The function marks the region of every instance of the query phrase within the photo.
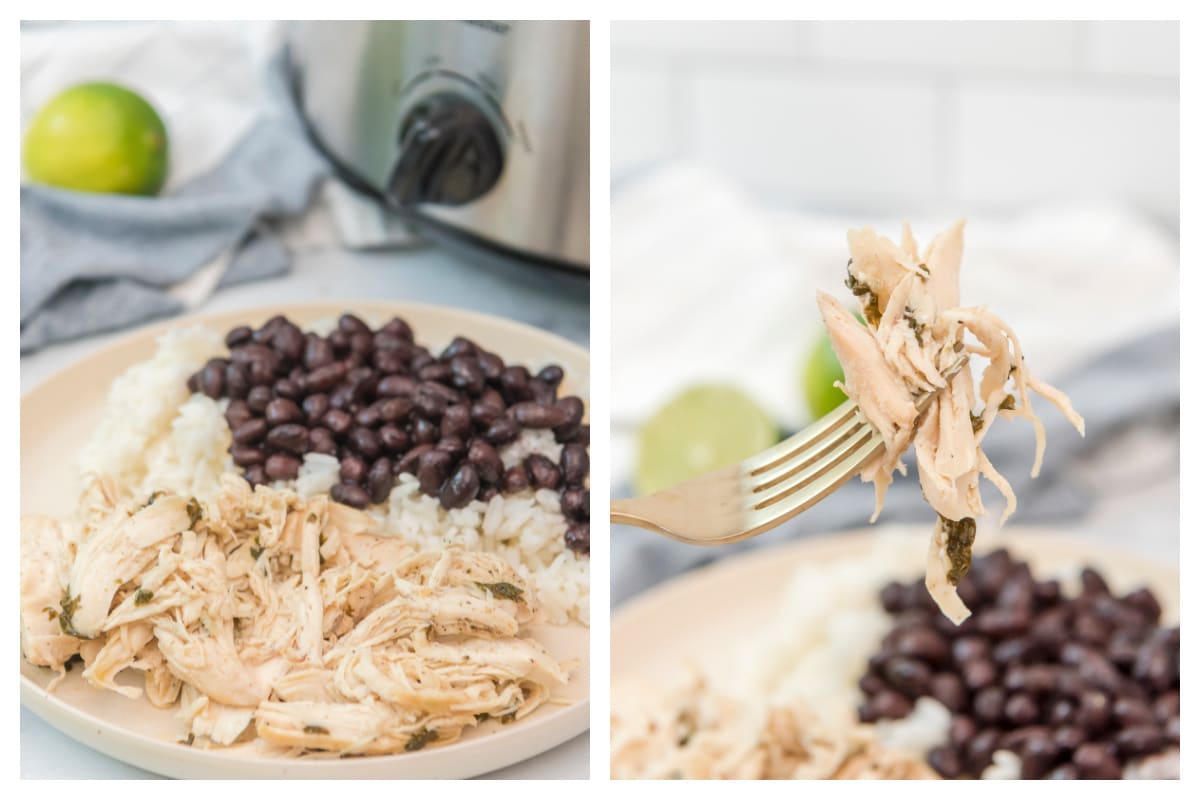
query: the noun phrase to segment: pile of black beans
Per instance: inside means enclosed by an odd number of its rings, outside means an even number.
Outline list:
[[[896,620],[859,684],[866,698],[858,713],[864,722],[906,717],[919,697],[933,697],[953,712],[949,741],[928,753],[929,765],[945,778],[979,777],[997,750],[1011,751],[1021,759],[1021,778],[1084,779],[1120,779],[1125,763],[1179,746],[1179,628],[1159,628],[1160,606],[1152,592],[1145,588],[1116,597],[1098,572],[1089,568],[1082,572],[1080,595],[1068,598],[1056,580],[1035,580],[1028,565],[999,550],[978,559],[957,588],[973,615],[958,627],[941,615],[920,580],[911,584],[891,583],[880,592],[881,604]]]
[[[580,554],[590,551],[588,472],[589,425],[583,424],[584,402],[576,396],[557,396],[564,370],[549,364],[534,375],[525,366],[507,365],[501,358],[462,336],[455,338],[438,356],[416,343],[410,325],[396,317],[377,331],[352,314],[344,314],[328,337],[304,332],[284,316],[275,316],[257,330],[241,325],[226,334],[229,358],[214,358],[188,379],[188,388],[215,399],[230,398],[225,415],[232,434],[231,457],[251,484],[296,478],[305,453],[323,453],[339,458],[341,482],[330,491],[334,500],[358,508],[385,501],[401,472],[415,474],[424,493],[438,498],[445,509],[462,508],[474,499],[487,500],[499,493],[542,488],[560,492],[562,510],[568,521],[566,545]],[[563,445],[558,463],[540,454],[529,455],[521,464],[506,469],[497,450],[519,438],[523,429],[552,429],[557,442]]]

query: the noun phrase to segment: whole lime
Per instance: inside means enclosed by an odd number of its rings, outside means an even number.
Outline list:
[[[811,419],[818,419],[833,410],[847,399],[845,393],[834,385],[835,381],[844,381],[843,369],[835,354],[828,334],[824,330],[814,343],[809,353],[802,363],[801,376],[801,387]]]
[[[770,415],[739,389],[724,385],[700,385],[685,390],[662,407],[639,431],[635,486],[638,494],[648,494],[667,488],[680,482],[739,461],[776,443],[779,435],[778,427]]]
[[[157,194],[165,181],[168,161],[168,139],[165,125],[155,109],[137,93],[113,83],[95,82],[76,85],[58,94],[38,111],[24,137],[23,160],[28,177],[37,182],[79,191],[147,195]]]

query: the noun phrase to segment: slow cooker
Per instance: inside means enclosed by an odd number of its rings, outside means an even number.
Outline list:
[[[330,21],[295,23],[288,27],[288,59],[291,88],[310,135],[350,185],[376,197],[424,231],[510,258],[585,272],[589,262],[589,34],[587,21],[473,21]]]

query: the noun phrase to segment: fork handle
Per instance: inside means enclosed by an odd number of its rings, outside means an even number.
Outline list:
[[[664,532],[661,528],[636,512],[638,505],[636,500],[626,499],[615,499],[610,501],[610,523],[630,525],[653,531]]]

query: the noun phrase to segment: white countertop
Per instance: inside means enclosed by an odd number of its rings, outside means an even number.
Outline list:
[[[518,320],[555,333],[586,346],[589,334],[587,281],[576,276],[552,274],[532,268],[477,264],[430,246],[399,251],[353,252],[300,235],[288,237],[293,251],[293,269],[289,276],[223,289],[196,310],[206,312],[325,298],[411,301],[457,306]],[[158,776],[105,756],[65,736],[26,709],[21,708],[21,778],[152,778]],[[589,738],[587,732],[539,756],[491,774],[489,778],[520,779],[588,778]],[[21,386],[23,394],[47,376],[128,333],[123,331],[50,347],[21,359]]]

